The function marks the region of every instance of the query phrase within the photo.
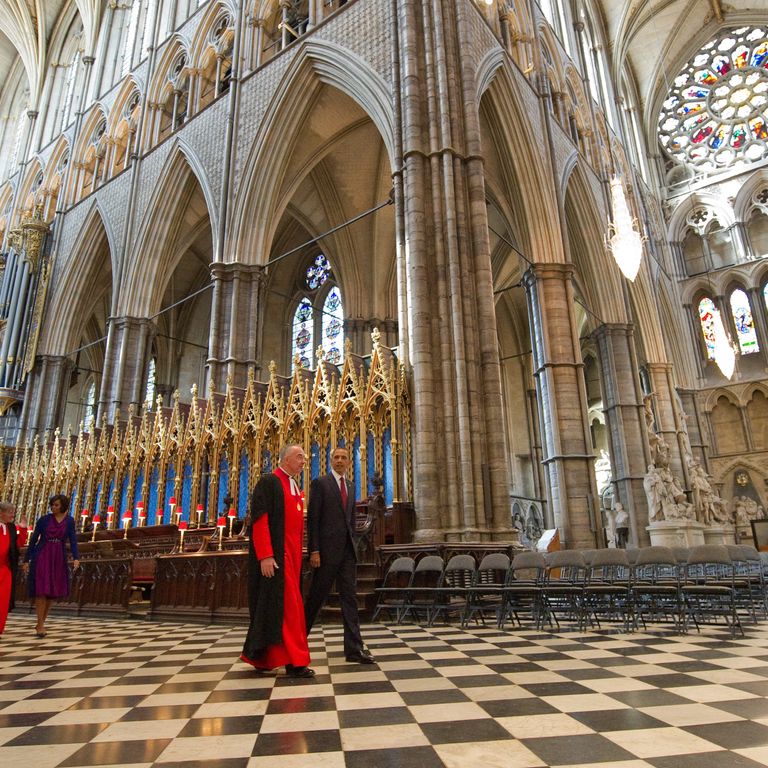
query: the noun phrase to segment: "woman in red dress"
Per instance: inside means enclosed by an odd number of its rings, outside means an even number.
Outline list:
[[[15,509],[12,504],[5,502],[0,502],[0,635],[4,631],[8,613],[14,606],[15,577],[18,561],[17,530],[14,523]]]

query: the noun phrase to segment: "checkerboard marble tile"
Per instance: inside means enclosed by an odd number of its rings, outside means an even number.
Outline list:
[[[317,627],[309,640],[316,678],[294,681],[283,674],[259,675],[237,659],[245,633],[242,627],[61,618],[50,619],[48,637],[36,639],[33,617],[15,614],[0,641],[0,765],[33,768],[112,766],[175,768],[467,768],[474,765],[503,768],[554,766],[620,768],[750,768],[768,765],[768,623],[750,627],[743,639],[708,627],[699,634],[588,632],[547,633],[534,630],[373,625],[362,628],[376,665],[346,663],[340,626]]]

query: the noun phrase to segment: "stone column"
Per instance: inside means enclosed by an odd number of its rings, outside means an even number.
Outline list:
[[[208,380],[209,391],[224,392],[229,376],[234,386],[246,387],[248,367],[257,365],[257,339],[256,330],[259,324],[258,312],[263,292],[263,267],[235,263],[214,262],[211,266],[212,280],[214,284],[209,335]]]
[[[629,324],[603,324],[593,334],[598,345],[603,398],[603,410],[605,415],[610,447],[612,473],[616,499],[622,503],[630,518],[630,546],[643,546],[650,543],[645,529],[648,524],[648,509],[643,480],[650,458],[647,441],[643,405],[643,395],[639,378],[633,326]]]
[[[124,418],[130,405],[136,406],[137,413],[143,400],[152,340],[157,329],[152,321],[146,318],[120,317],[108,319],[107,346],[99,396],[97,422],[101,421],[102,416],[106,415],[107,421],[112,422],[118,408]]]
[[[396,204],[401,207],[403,229],[398,244],[398,270],[403,269],[405,295],[401,299],[407,319],[399,327],[408,329],[408,358],[412,371],[414,492],[417,540],[472,540],[510,537],[509,480],[504,441],[501,385],[479,124],[479,108],[471,59],[461,53],[471,48],[471,7],[448,0],[394,0],[397,17],[397,105],[400,173],[395,175],[395,185],[402,184],[402,200],[396,192]]]
[[[544,468],[550,509],[555,524],[560,530],[561,543],[568,548],[592,548],[598,544],[597,531],[602,522],[596,520],[597,496],[593,470],[594,457],[587,415],[588,408],[578,329],[573,309],[575,303],[572,281],[573,265],[554,264],[535,264],[525,272],[523,279],[527,297],[533,357],[533,370],[537,388]]]
[[[32,439],[37,435],[43,435],[46,430],[52,430],[62,424],[74,362],[67,357],[39,355],[35,359],[35,363],[27,381],[26,396],[22,413],[19,437],[19,444]]]

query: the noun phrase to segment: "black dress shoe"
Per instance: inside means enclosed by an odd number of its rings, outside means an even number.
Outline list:
[[[363,664],[371,664],[375,663],[375,660],[371,653],[366,649],[362,649],[361,651],[347,655],[345,657],[347,662],[351,662]]]
[[[286,665],[286,673],[288,677],[297,678],[311,678],[315,676],[315,671],[307,666],[300,666]]]

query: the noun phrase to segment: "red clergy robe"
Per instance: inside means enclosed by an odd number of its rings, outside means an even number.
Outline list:
[[[242,660],[260,669],[271,669],[289,664],[295,666],[307,666],[310,660],[301,590],[302,543],[303,535],[303,494],[293,495],[289,476],[279,468],[273,473],[280,482],[283,497],[284,529],[282,576],[284,582],[283,595],[282,642],[269,645],[255,658],[251,658],[244,652],[241,656]],[[251,537],[255,555],[258,560],[277,555],[270,531],[269,512],[254,519]]]

